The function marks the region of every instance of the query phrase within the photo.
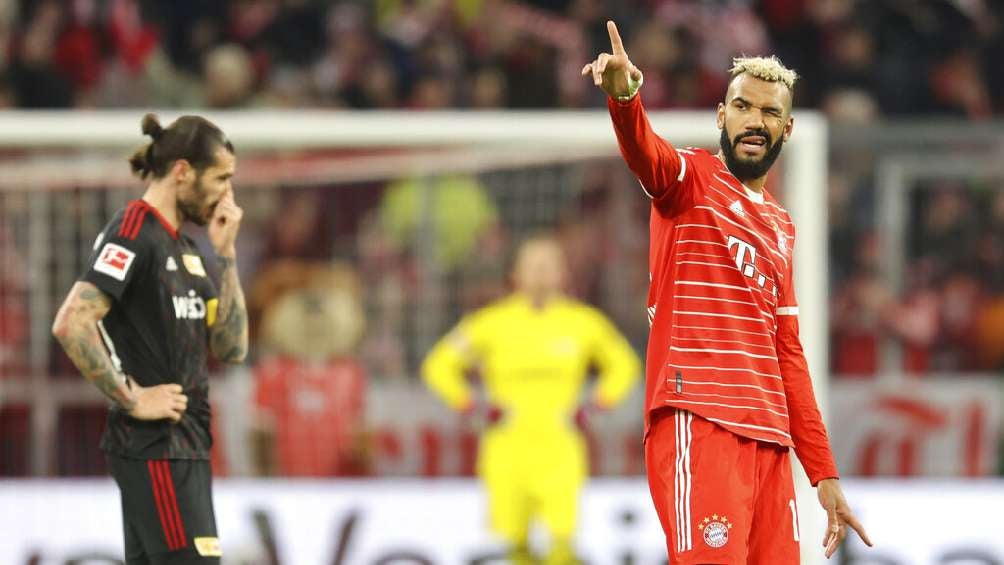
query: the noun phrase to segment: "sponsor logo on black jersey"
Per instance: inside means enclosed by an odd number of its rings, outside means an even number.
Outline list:
[[[207,315],[207,307],[205,302],[201,296],[198,296],[194,290],[190,290],[187,296],[172,296],[175,311],[176,319],[199,320],[205,319]]]

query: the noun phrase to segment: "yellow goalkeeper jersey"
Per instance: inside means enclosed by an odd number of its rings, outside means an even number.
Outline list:
[[[504,416],[501,427],[512,432],[544,433],[548,430],[568,430],[576,408],[582,400],[583,387],[590,367],[596,367],[598,379],[589,399],[602,408],[609,408],[621,401],[629,392],[639,375],[640,363],[631,346],[608,319],[596,309],[567,298],[554,299],[541,309],[534,308],[527,296],[516,293],[467,316],[448,334],[435,345],[423,363],[422,373],[427,385],[453,409],[463,410],[474,402],[474,392],[464,375],[468,369],[478,368],[487,400],[503,410]]]

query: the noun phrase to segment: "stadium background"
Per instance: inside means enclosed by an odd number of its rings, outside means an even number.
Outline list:
[[[368,563],[425,551],[434,562],[452,563],[493,547],[481,528],[478,492],[470,483],[478,424],[447,413],[417,382],[417,365],[430,344],[462,314],[504,293],[511,252],[521,237],[541,229],[555,229],[571,260],[571,293],[603,309],[642,353],[646,337],[647,203],[612,149],[553,145],[533,154],[484,143],[461,149],[435,143],[440,110],[506,110],[603,111],[601,94],[577,74],[583,63],[608,47],[603,21],[616,19],[633,60],[645,73],[644,100],[651,110],[710,110],[721,98],[731,55],[774,53],[801,73],[795,104],[829,118],[826,209],[825,309],[829,379],[824,392],[834,448],[851,497],[880,546],[872,554],[890,563],[1004,562],[998,513],[1004,499],[1004,385],[999,375],[1004,359],[1004,4],[993,0],[531,1],[472,0],[280,1],[0,0],[0,163],[0,501],[0,562],[49,564],[117,551],[117,503],[97,445],[106,408],[48,336],[51,319],[101,225],[140,185],[129,179],[123,156],[139,139],[139,117],[150,108],[170,117],[187,108],[252,125],[262,116],[260,136],[239,146],[238,201],[245,209],[238,260],[252,311],[253,350],[246,368],[214,371],[220,521],[242,545],[229,545],[232,563]],[[657,563],[661,544],[641,484],[640,395],[624,407],[590,422],[594,485],[586,495],[583,543],[592,563]],[[427,113],[427,145],[355,142],[328,130],[325,144],[273,142],[268,112],[287,109]],[[20,110],[60,111],[42,116],[67,124],[63,143],[58,125],[36,139],[15,127],[36,119]],[[385,139],[395,132],[395,114],[352,114],[355,126],[370,117]],[[842,562],[868,563],[854,545]],[[798,189],[780,178],[773,185],[782,195]],[[334,117],[316,123],[339,128]]]

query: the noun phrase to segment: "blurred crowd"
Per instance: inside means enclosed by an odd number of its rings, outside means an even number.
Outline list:
[[[0,0],[0,108],[329,108],[380,109],[601,107],[603,98],[577,71],[596,53],[610,49],[604,22],[615,18],[634,62],[646,73],[643,97],[651,109],[712,108],[722,97],[731,56],[774,52],[802,75],[795,103],[827,112],[837,130],[857,132],[878,119],[952,117],[961,125],[1004,115],[1004,2],[991,0],[415,0]],[[367,452],[398,453],[393,436],[371,437],[362,431],[367,386],[415,379],[418,361],[436,338],[462,314],[506,293],[510,253],[522,237],[539,229],[554,230],[570,261],[571,294],[605,310],[640,352],[644,350],[648,204],[623,166],[596,161],[519,170],[351,185],[242,189],[238,197],[247,212],[239,249],[254,331],[252,446],[255,472],[287,474],[363,474],[380,471]],[[1002,179],[928,179],[910,186],[899,288],[884,269],[889,261],[877,201],[877,164],[881,155],[926,155],[915,141],[901,137],[884,146],[851,136],[831,143],[829,186],[831,368],[835,374],[864,377],[901,369],[914,374],[1004,370],[1004,187]],[[25,225],[27,202],[0,192],[0,378],[24,375],[33,334],[28,314]],[[17,451],[31,415],[26,408],[6,406],[0,416],[0,453]],[[58,434],[98,433],[104,409],[67,407],[60,415]],[[58,464],[67,474],[96,471],[102,463],[71,449]],[[52,347],[51,374],[76,377],[67,360]],[[970,152],[986,162],[1000,157],[1004,146],[999,140]],[[80,190],[59,197],[79,199],[79,210],[95,210],[95,191]],[[957,152],[950,143],[934,139],[929,156]],[[7,458],[8,473],[24,473],[28,462]],[[313,444],[340,445],[318,458]]]
[[[107,107],[175,107],[530,108],[590,107],[603,101],[577,73],[583,63],[610,46],[603,22],[610,17],[618,22],[633,61],[646,73],[645,99],[652,108],[706,108],[719,101],[731,56],[774,52],[803,75],[797,94],[799,105],[822,108],[835,118],[860,121],[882,116],[945,114],[982,119],[1004,110],[1004,73],[999,71],[1004,49],[1004,3],[988,0],[622,0],[171,0],[0,0],[0,104],[25,108]]]
[[[825,109],[838,127],[853,128],[878,118],[950,116],[979,120],[1004,111],[1004,2],[932,0],[623,0],[343,0],[173,0],[0,0],[0,105],[28,108],[95,107],[553,108],[601,106],[601,93],[578,75],[581,63],[609,46],[604,21],[616,19],[635,63],[645,71],[644,100],[652,108],[710,108],[721,98],[731,55],[774,52],[803,76],[796,90],[799,105]],[[1004,198],[991,188],[954,180],[919,191],[913,199],[902,294],[882,274],[883,248],[875,211],[874,166],[865,149],[832,152],[829,192],[831,225],[832,367],[839,374],[871,374],[900,367],[914,372],[992,370],[1004,366],[1004,351],[997,336],[998,298],[1004,291]],[[512,187],[485,193],[477,180],[448,178],[439,181],[436,224],[445,224],[436,274],[421,271],[430,259],[407,245],[421,235],[417,190],[407,181],[360,191],[325,190],[290,192],[282,216],[301,219],[261,228],[244,271],[273,284],[290,271],[257,273],[275,261],[345,259],[357,265],[368,293],[367,332],[359,353],[376,375],[409,375],[428,340],[401,340],[402,334],[432,336],[456,316],[501,294],[505,285],[505,255],[516,237],[513,225],[526,219],[505,217],[520,197]],[[643,258],[643,242],[631,241],[612,253],[603,241],[603,207],[608,205],[608,178],[592,174],[593,186],[580,186],[583,214],[541,218],[538,227],[558,226],[576,272],[576,294],[611,311],[639,347],[644,341],[645,327],[632,327],[633,307],[602,296],[644,291],[644,276],[610,284],[601,275],[609,260],[594,257],[599,249],[624,265]],[[0,368],[13,366],[27,333],[17,269],[4,269],[0,282],[5,314],[0,322]],[[409,292],[445,284],[409,310]],[[0,228],[0,248],[11,265],[10,229]],[[644,210],[632,214],[643,234]],[[902,346],[890,363],[889,341]],[[624,248],[640,256],[623,259]]]
[[[907,200],[910,213],[904,241],[904,255],[898,293],[884,264],[895,260],[887,255],[879,224],[859,217],[873,210],[871,204],[859,201],[868,194],[853,185],[852,178],[835,172],[831,177],[831,358],[833,372],[847,376],[864,376],[901,369],[910,374],[999,372],[1004,369],[1004,195],[1000,179],[993,181],[950,179],[919,182],[912,186]]]

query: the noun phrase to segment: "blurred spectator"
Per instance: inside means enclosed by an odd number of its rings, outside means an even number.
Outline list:
[[[269,229],[264,254],[264,260],[275,259],[303,259],[324,260],[332,258],[329,217],[325,191],[307,188],[305,189],[291,189],[283,192],[283,198],[279,212]]]
[[[504,107],[508,96],[508,84],[505,74],[499,68],[493,66],[479,68],[469,80],[469,106],[476,109],[487,109]]]
[[[224,39],[229,2],[207,2],[200,0],[174,0],[169,5],[157,2],[142,2],[148,9],[150,22],[159,28],[164,50],[171,65],[183,72],[195,75],[201,71],[202,54]],[[120,0],[131,4],[132,0]]]
[[[986,213],[985,222],[976,251],[977,270],[992,292],[1000,294],[1004,292],[1004,191],[997,190],[992,192],[989,204],[984,209]]]
[[[894,305],[894,297],[875,272],[858,272],[845,282],[831,303],[831,369],[838,374],[851,376],[874,375],[880,365],[879,357],[883,340],[888,331],[888,318]]]
[[[213,48],[206,56],[204,73],[205,103],[210,108],[231,108],[243,106],[249,101],[255,81],[253,65],[250,57],[244,49],[236,45],[229,44]]]
[[[829,119],[851,125],[864,125],[874,122],[878,117],[880,112],[876,100],[866,91],[861,89],[845,88],[831,90],[825,95],[821,108]]]
[[[36,3],[33,9],[24,14],[27,21],[16,44],[15,51],[11,66],[11,80],[15,90],[18,106],[26,108],[63,108],[73,106],[76,101],[74,96],[75,90],[69,76],[58,67],[55,58],[58,34],[63,24],[64,15],[58,2],[54,0],[48,0]]]
[[[1004,295],[998,294],[988,302],[983,310],[978,315],[976,322],[976,344],[978,348],[978,361],[980,370],[999,372],[1004,371]]]
[[[379,210],[374,210],[366,214],[360,228],[357,240],[358,268],[369,299],[366,315],[368,330],[360,355],[366,365],[374,374],[390,379],[402,379],[407,377],[405,342],[400,337],[405,334],[405,314],[414,279],[414,264],[406,258],[405,252],[389,237],[380,220]]]
[[[381,221],[394,243],[406,249],[421,237],[431,237],[433,258],[438,268],[455,269],[473,250],[482,231],[491,225],[497,217],[496,207],[476,178],[463,176],[447,176],[438,178],[413,178],[397,181],[388,187],[381,205]],[[422,217],[431,219],[428,226],[422,225]]]
[[[963,186],[953,183],[942,183],[919,192],[920,220],[912,226],[915,232],[910,245],[912,258],[929,260],[934,270],[933,276],[940,280],[952,273],[973,268],[974,256],[958,251],[974,249],[980,225],[972,219],[977,216],[971,197]]]
[[[28,336],[29,324],[26,295],[28,270],[24,268],[25,261],[16,248],[11,226],[3,223],[0,227],[0,378],[16,375],[28,369],[25,343]]]

